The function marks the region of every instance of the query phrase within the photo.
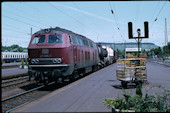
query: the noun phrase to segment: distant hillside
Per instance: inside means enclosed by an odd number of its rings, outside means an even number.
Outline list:
[[[109,43],[97,42],[97,44],[105,45],[110,46],[112,47],[110,48],[112,48],[115,49],[113,48],[117,49],[122,50],[120,51],[124,50],[125,46],[125,43]],[[139,46],[143,49],[141,50],[148,49],[156,48],[160,47],[158,46],[153,43],[141,43],[141,46]],[[129,42],[131,43],[126,43],[126,48],[137,48],[138,47],[137,43]]]

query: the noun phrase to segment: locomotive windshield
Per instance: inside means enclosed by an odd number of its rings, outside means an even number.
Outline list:
[[[32,39],[32,44],[40,44],[45,42],[45,35],[38,35],[40,36],[35,36],[33,40]]]
[[[62,43],[62,35],[49,35],[48,39],[48,43]]]

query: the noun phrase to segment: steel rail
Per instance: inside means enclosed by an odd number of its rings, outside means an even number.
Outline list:
[[[1,84],[4,84],[16,81],[27,79],[30,78],[28,76],[24,76],[19,78],[14,78],[7,80],[2,81]]]
[[[1,85],[3,86],[0,88],[4,88],[12,86],[21,84],[29,81],[30,80],[24,80],[19,82],[18,82],[5,85]]]
[[[33,89],[27,91],[14,95],[1,100],[1,102],[5,102],[6,101],[17,97],[28,93],[36,90],[44,87],[46,85],[42,85],[42,86],[37,87]]]
[[[9,66],[2,66],[2,69],[7,69],[17,67],[21,66],[19,65],[11,65]]]
[[[2,81],[5,80],[12,79],[20,77],[28,76],[27,73],[20,73],[22,74],[11,75],[7,76],[3,76],[1,77]]]
[[[38,87],[37,87],[24,92],[11,96],[1,100],[1,102],[5,102],[6,101],[17,97],[28,93],[34,91],[38,89],[40,89],[46,86],[47,85],[43,85]],[[49,85],[56,83],[54,82],[52,82],[50,83],[46,84]]]

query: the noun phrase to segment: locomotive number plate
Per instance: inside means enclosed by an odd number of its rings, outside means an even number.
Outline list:
[[[42,54],[48,54],[49,52],[49,50],[47,49],[42,49]]]

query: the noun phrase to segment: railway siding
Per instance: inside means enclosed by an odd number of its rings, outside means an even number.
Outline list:
[[[27,73],[20,73],[22,74],[18,74],[14,75],[16,74],[10,75],[6,76],[8,75],[5,76],[1,76],[1,79],[4,80],[15,78],[26,76],[28,76]]]

